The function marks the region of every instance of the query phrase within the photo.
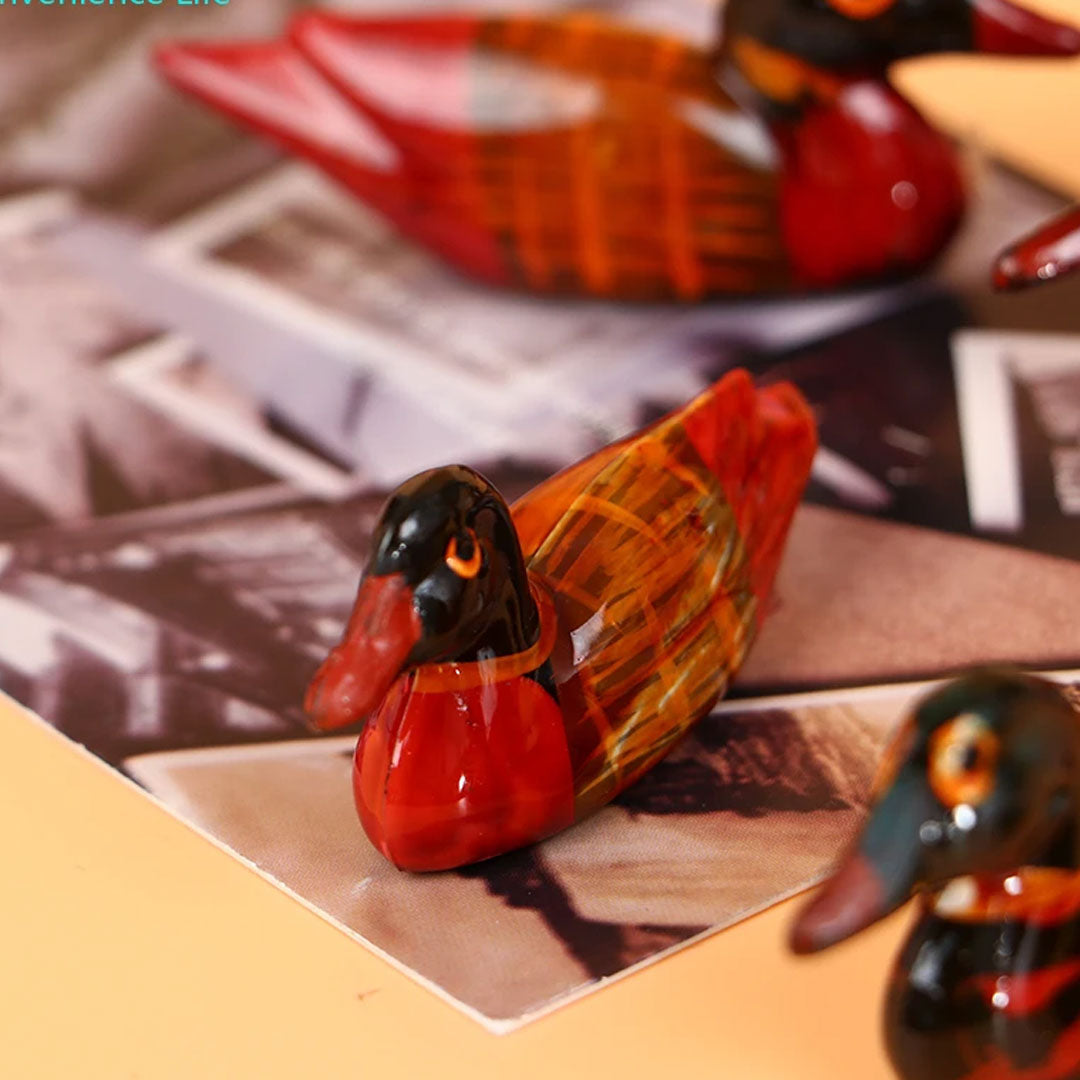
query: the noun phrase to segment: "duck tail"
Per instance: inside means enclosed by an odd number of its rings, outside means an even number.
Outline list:
[[[758,612],[764,614],[794,513],[808,480],[817,445],[816,425],[808,404],[792,383],[780,382],[758,389],[745,369],[732,370],[686,408],[682,418],[687,434],[701,458],[717,477],[731,505],[747,555],[751,587],[758,598]]]
[[[288,41],[244,42],[236,43],[177,41],[160,44],[153,55],[156,68],[173,86],[211,106],[241,126],[271,139],[285,149],[314,163],[392,219],[400,215],[403,200],[401,172],[395,149],[311,66],[301,52]]]
[[[412,91],[402,104],[403,113],[422,112],[417,103],[438,92],[430,88],[432,58],[444,47],[459,62],[444,80],[457,89],[456,102],[467,102],[469,84],[464,40],[475,31],[475,18],[357,20],[313,13],[296,18],[286,40],[238,43],[170,42],[158,47],[154,58],[159,71],[177,88],[197,98],[244,127],[269,138],[289,152],[310,161],[396,225],[400,231],[480,279],[506,285],[512,274],[491,226],[462,195],[460,155],[474,140],[429,124],[402,120],[378,102]],[[405,47],[411,35],[418,40],[411,54]],[[446,64],[434,67],[445,74]]]

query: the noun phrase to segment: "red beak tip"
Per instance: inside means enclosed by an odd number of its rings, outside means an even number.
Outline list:
[[[1022,286],[1023,280],[1018,263],[1013,257],[1007,256],[999,261],[994,269],[993,276],[993,287],[999,291],[1012,291]]]
[[[796,955],[803,956],[818,953],[829,947],[834,942],[829,933],[829,918],[827,909],[823,911],[820,901],[824,894],[820,892],[811,901],[804,906],[797,916],[790,930],[788,942],[790,951]]]
[[[880,877],[864,856],[856,853],[848,857],[797,917],[789,939],[790,948],[797,956],[819,952],[843,941],[875,922],[889,911]]]
[[[1050,23],[1051,31],[1047,35],[1045,45],[1046,55],[1068,58],[1080,55],[1080,29],[1070,25],[1061,23]]]
[[[327,712],[322,706],[319,694],[312,695],[310,690],[304,701],[304,720],[307,728],[314,732],[324,732],[332,729],[334,725],[328,722]]]
[[[794,955],[803,956],[814,954],[820,950],[812,932],[806,930],[801,923],[797,921],[789,937],[789,949]]]
[[[307,727],[312,731],[324,732],[347,726],[355,722],[349,702],[341,700],[341,677],[334,678],[339,666],[335,661],[338,657],[332,652],[327,661],[313,678],[304,697],[303,708]]]
[[[154,68],[167,76],[171,74],[178,66],[183,67],[190,54],[189,48],[182,43],[170,42],[165,42],[154,45],[151,52],[151,61]]]
[[[1080,55],[1080,31],[1074,26],[1047,18],[1011,0],[971,0],[975,9],[975,47],[977,52],[1023,57],[1055,57],[1066,58]]]
[[[300,12],[293,16],[288,25],[287,34],[289,40],[297,44],[302,43],[306,36],[313,30],[317,31],[329,23],[325,14],[314,10]]]
[[[318,718],[312,716],[310,712],[305,711],[304,719],[306,729],[313,733],[323,733],[328,730]]]
[[[1062,51],[1061,55],[1068,57],[1073,57],[1080,56],[1080,29],[1068,26],[1063,26],[1059,38],[1059,44]]]
[[[305,721],[310,731],[321,733],[326,733],[360,725],[366,720],[368,713],[350,711],[346,713],[341,713],[332,707],[305,707]]]
[[[316,681],[309,689],[304,702],[304,709],[309,727],[314,731],[327,732],[360,725],[366,720],[378,703],[365,699],[358,699],[352,680],[348,680],[345,687],[337,686],[327,687],[322,681]]]

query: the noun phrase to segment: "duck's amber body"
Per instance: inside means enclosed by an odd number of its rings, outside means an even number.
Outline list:
[[[1080,49],[1080,35],[1004,0],[854,0],[728,0],[721,49],[714,55],[669,36],[641,32],[593,15],[515,16],[356,17],[318,12],[298,16],[283,41],[234,45],[177,43],[159,51],[159,67],[176,85],[323,168],[408,235],[466,273],[492,283],[539,292],[648,300],[673,300],[834,287],[920,271],[944,248],[961,218],[965,197],[952,146],[886,82],[889,63],[906,55],[949,50],[1068,56]],[[722,88],[717,68],[739,97]],[[383,143],[373,156],[372,128]]]
[[[479,477],[459,468],[427,474],[392,499],[350,628],[314,682],[307,706],[321,727],[340,726],[373,711],[358,745],[354,781],[360,818],[375,845],[400,867],[436,870],[485,858],[557,831],[595,811],[656,763],[723,693],[753,639],[813,457],[814,423],[798,391],[784,383],[757,392],[745,372],[734,372],[684,409],[547,481],[512,507],[513,536],[484,522],[498,511],[495,492]],[[445,625],[444,608],[475,613],[486,603],[501,625],[532,627],[515,649],[474,644],[487,632],[484,618],[467,634],[452,629],[449,645],[424,646]],[[480,600],[484,572],[502,576],[512,583],[497,602]],[[386,673],[375,691],[359,685],[375,669]],[[421,663],[380,658],[396,648],[395,657],[437,654]],[[447,554],[445,566],[410,549]]]
[[[238,46],[176,44],[160,50],[159,66],[175,84],[324,169],[417,241],[473,277],[536,292],[686,302],[707,297],[830,287],[919,270],[935,257],[952,235],[964,209],[964,193],[952,147],[882,80],[861,75],[813,78],[799,65],[787,77],[813,80],[814,94],[798,110],[757,118],[720,88],[710,55],[672,37],[642,33],[596,17],[577,14],[546,18],[457,16],[373,19],[313,13],[297,18],[286,41]],[[374,168],[360,119],[373,125],[392,150],[385,169]],[[746,63],[776,64],[767,52],[758,51]]]
[[[298,18],[287,41],[251,46],[169,46],[159,54],[159,66],[174,83],[319,165],[394,222],[401,231],[470,275],[491,283],[542,292],[644,299],[695,299],[711,294],[769,291],[789,287],[798,276],[787,255],[780,214],[780,184],[771,163],[752,163],[711,134],[710,125],[739,124],[739,111],[714,82],[707,56],[675,39],[633,32],[596,18],[577,15],[558,18],[453,16],[364,20],[319,14]],[[372,124],[394,149],[395,162],[384,172],[372,168],[352,109]]]

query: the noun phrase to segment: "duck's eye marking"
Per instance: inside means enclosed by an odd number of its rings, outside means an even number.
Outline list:
[[[873,18],[885,13],[893,6],[896,0],[827,0],[828,5],[839,13],[847,17],[860,20]]]
[[[886,748],[873,781],[871,792],[871,802],[877,802],[893,783],[912,747],[915,735],[914,723],[908,722],[903,725]]]
[[[445,561],[448,567],[461,578],[468,579],[475,578],[480,571],[484,555],[474,532],[467,528],[463,534],[452,537],[449,542],[445,554]]]
[[[950,809],[965,804],[970,807],[979,805],[992,790],[1000,748],[999,740],[980,717],[972,714],[961,714],[937,730],[930,739],[928,772],[931,788],[942,803]]]

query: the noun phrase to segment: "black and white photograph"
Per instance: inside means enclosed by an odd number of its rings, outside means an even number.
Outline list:
[[[348,360],[349,364],[412,396],[448,425],[461,425],[484,437],[491,451],[529,456],[552,465],[564,465],[636,427],[641,399],[680,400],[694,393],[709,369],[735,345],[779,349],[855,325],[906,302],[903,289],[870,290],[845,296],[699,308],[532,298],[469,281],[408,240],[309,167],[293,163],[155,233],[147,244],[147,262],[169,279],[221,296]],[[565,449],[562,461],[551,457],[555,444]]]
[[[182,339],[165,335],[112,358],[104,371],[111,382],[177,425],[204,437],[208,443],[226,449],[309,494],[331,499],[341,498],[371,483],[361,472],[348,469],[292,434],[246,390],[235,385],[221,370]]]
[[[970,519],[975,529],[1006,541],[1080,559],[1080,336],[964,330],[956,334],[953,344],[961,434]]]
[[[113,377],[115,358],[149,349],[160,332],[117,294],[51,248],[51,233],[76,213],[73,202],[53,192],[42,192],[0,201],[0,488],[0,532],[8,535],[23,528],[88,521],[97,517],[179,503],[268,484],[281,479],[258,462],[166,414]]]

